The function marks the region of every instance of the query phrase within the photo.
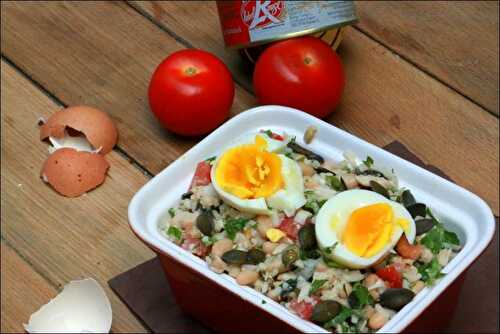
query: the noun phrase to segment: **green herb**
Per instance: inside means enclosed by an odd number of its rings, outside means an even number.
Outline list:
[[[435,254],[439,253],[439,251],[445,248],[449,245],[459,245],[460,243],[458,237],[454,232],[448,231],[443,227],[443,225],[438,222],[435,226],[433,226],[431,230],[425,234],[420,243],[425,246],[431,250]]]
[[[356,299],[356,308],[360,309],[364,307],[366,305],[373,305],[374,301],[367,288],[362,285],[358,283],[354,285],[352,292],[354,295]]]
[[[325,264],[329,267],[339,269],[345,269],[347,268],[343,265],[328,257],[324,254],[323,255],[323,260]]]
[[[285,156],[293,160],[293,152],[286,151],[284,154]]]
[[[206,162],[210,163],[216,160],[216,156],[212,156],[212,157],[205,159],[205,163]]]
[[[349,308],[342,306],[342,308],[339,314],[335,317],[324,324],[323,327],[327,329],[331,328],[335,328],[338,325],[340,325],[353,315],[353,310]]]
[[[421,279],[427,284],[425,285],[433,285],[436,280],[444,276],[444,275],[441,271],[442,268],[437,259],[434,257],[429,263],[418,266],[417,265],[418,272],[422,275]]]
[[[262,299],[261,304],[266,304],[267,303],[264,299],[263,301]]]
[[[261,130],[260,132],[265,134],[270,138],[274,137],[273,136],[273,132],[271,130],[267,129],[268,130]]]
[[[215,236],[206,236],[206,235],[201,238],[202,243],[206,246],[210,246],[211,245],[217,241],[214,237]]]
[[[374,160],[369,156],[367,156],[366,160],[363,161],[363,164],[369,168],[371,168],[372,164],[373,166]]]
[[[318,249],[307,250],[301,249],[299,251],[299,256],[301,260],[312,259],[316,259],[322,256]]]
[[[228,237],[232,240],[235,238],[237,233],[243,230],[246,225],[249,221],[249,219],[241,218],[233,218],[227,220],[224,225],[224,228]]]
[[[168,230],[167,231],[167,235],[172,236],[178,240],[181,240],[182,236],[182,231],[178,228],[174,226],[169,226]]]
[[[293,291],[294,291],[297,285],[297,279],[289,279],[281,284],[281,296],[284,296]]]
[[[338,243],[339,242],[335,242],[332,246],[329,247],[325,247],[323,250],[325,253],[329,255],[333,253],[333,250],[337,247]]]
[[[171,218],[172,216],[172,219],[175,215],[175,209],[173,208],[169,208],[168,212]]]
[[[324,279],[322,280],[314,280],[311,284],[309,292],[309,295],[311,295],[318,291],[328,280]]]
[[[325,177],[326,181],[330,187],[337,191],[342,191],[346,190],[346,188],[344,184],[339,177],[332,175],[326,175]]]
[[[309,199],[303,207],[303,209],[308,211],[314,214],[318,214],[317,213],[327,200],[321,200]]]

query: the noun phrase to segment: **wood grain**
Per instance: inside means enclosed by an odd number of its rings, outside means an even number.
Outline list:
[[[59,107],[3,60],[1,66],[1,87],[2,93],[1,112],[1,152],[2,208],[1,213],[2,237],[36,268],[44,276],[55,286],[61,287],[69,281],[86,277],[93,277],[104,287],[111,301],[114,314],[113,331],[144,332],[144,328],[107,286],[107,281],[119,273],[152,257],[153,253],[134,236],[127,223],[127,206],[134,193],[147,181],[147,177],[114,151],[106,156],[111,166],[105,184],[81,197],[72,199],[63,197],[55,192],[40,179],[39,171],[48,154],[46,144],[39,141],[37,121],[40,116],[46,117]],[[9,299],[6,308],[18,308],[26,301]]]
[[[197,139],[188,139],[173,135],[162,128],[149,110],[147,92],[150,78],[156,66],[170,53],[184,47],[123,2],[2,2],[1,16],[2,20],[2,53],[16,64],[67,105],[83,104],[97,107],[111,114],[117,125],[120,133],[119,146],[151,172],[157,173],[196,143]],[[240,112],[253,104],[254,97],[237,87],[232,113]]]
[[[19,333],[24,332],[23,323],[28,323],[30,315],[38,310],[40,306],[46,303],[56,295],[56,289],[42,277],[11,248],[2,239],[1,244],[1,261],[2,265],[1,276],[1,316],[0,333]]]
[[[443,1],[421,2],[405,1],[401,2],[383,1],[359,1],[356,5],[360,20],[357,26],[364,31],[451,86],[497,115],[499,111],[498,91],[499,65],[499,29],[499,1],[475,1],[455,2]]]
[[[442,169],[458,183],[483,197],[490,205],[495,213],[499,213],[498,162],[498,146],[499,134],[498,119],[432,78],[358,31],[353,28],[346,30],[339,52],[343,60],[347,77],[347,85],[341,107],[327,121],[379,146],[383,146],[396,139],[402,142],[420,157]],[[157,22],[197,47],[206,49],[223,57],[235,75],[240,76],[240,71],[233,67],[239,55],[224,50],[222,38],[204,38],[199,36],[221,36],[214,3],[202,1],[179,1],[143,2],[132,3]],[[240,77],[238,81],[246,80]]]

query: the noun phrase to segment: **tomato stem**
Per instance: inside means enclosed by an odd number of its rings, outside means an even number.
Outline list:
[[[197,72],[196,68],[190,66],[185,69],[185,74],[189,75],[187,76],[192,76],[196,74]]]
[[[304,58],[304,63],[307,65],[311,63],[312,63],[313,59],[307,56]]]

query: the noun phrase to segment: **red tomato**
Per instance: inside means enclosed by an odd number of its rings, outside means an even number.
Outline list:
[[[313,312],[314,306],[318,303],[319,299],[316,295],[312,297],[313,301],[311,302],[307,302],[303,301],[299,302],[295,299],[290,302],[290,307],[297,315],[303,319],[308,320],[310,320],[311,317]]]
[[[419,258],[422,251],[422,247],[421,246],[417,244],[415,245],[411,245],[408,241],[405,235],[403,234],[399,240],[396,246],[396,250],[399,255],[400,255],[404,258],[411,259],[415,260]]]
[[[393,266],[388,266],[383,268],[382,268],[377,271],[376,274],[378,276],[383,280],[389,283],[390,287],[393,288],[402,288],[402,276],[400,272]]]
[[[165,128],[178,134],[185,135],[200,135],[205,134],[213,130],[229,117],[229,112],[234,96],[234,84],[230,73],[226,66],[215,56],[205,51],[194,49],[185,49],[171,54],[157,67],[151,79],[149,87],[149,102],[152,111]]]
[[[260,104],[275,104],[293,107],[304,111],[321,118],[325,117],[332,112],[339,102],[344,88],[345,79],[342,65],[338,56],[327,44],[318,38],[310,37],[301,37],[275,43],[266,49],[257,61],[254,72],[253,81],[255,91]]]
[[[196,186],[203,186],[207,185],[211,183],[210,172],[211,174],[211,166],[208,162],[204,161],[198,163],[195,173],[192,179],[191,184],[189,188],[190,189]]]
[[[295,240],[296,239],[297,239],[299,227],[294,221],[294,217],[287,217],[283,219],[278,227],[281,230],[290,238]]]

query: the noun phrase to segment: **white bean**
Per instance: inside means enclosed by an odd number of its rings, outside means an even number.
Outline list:
[[[257,223],[257,230],[262,237],[265,238],[267,230],[273,227],[272,221],[271,217],[263,215],[260,215],[256,217]]]
[[[212,254],[216,256],[220,257],[226,252],[232,249],[233,245],[233,242],[229,239],[225,238],[217,241],[213,244],[212,249]]]
[[[262,247],[263,251],[267,254],[272,254],[275,249],[278,245],[278,243],[274,243],[269,241],[265,241],[267,242],[264,242]]]
[[[259,276],[258,272],[254,271],[241,271],[236,278],[237,283],[241,285],[250,285],[256,282]]]
[[[380,312],[374,312],[370,318],[369,317],[368,326],[372,329],[379,329],[385,325],[388,321],[388,319],[387,315]]]

